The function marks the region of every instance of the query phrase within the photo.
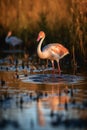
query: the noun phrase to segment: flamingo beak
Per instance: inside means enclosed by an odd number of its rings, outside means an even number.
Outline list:
[[[37,43],[40,39],[40,36],[38,36],[37,41]]]

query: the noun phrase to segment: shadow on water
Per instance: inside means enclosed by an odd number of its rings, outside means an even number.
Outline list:
[[[0,86],[0,129],[3,130],[43,130],[41,129],[50,130],[54,130],[58,129],[65,130],[74,130],[72,129],[81,130],[87,130],[87,89],[86,91],[87,85],[87,77],[82,75],[82,74],[73,75],[69,74],[64,74],[60,75],[56,74],[53,75],[49,73],[38,73],[28,74],[26,77],[23,73],[19,73],[19,78],[8,81],[5,82],[9,82],[8,83],[2,86]],[[9,71],[7,77],[11,75],[10,74]]]

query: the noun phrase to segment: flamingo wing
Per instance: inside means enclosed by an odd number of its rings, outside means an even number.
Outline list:
[[[51,43],[53,44],[49,44],[43,48],[43,51],[46,52],[50,53],[50,56],[54,57],[58,57],[59,59],[62,58],[69,53],[67,49],[62,45],[58,43]]]

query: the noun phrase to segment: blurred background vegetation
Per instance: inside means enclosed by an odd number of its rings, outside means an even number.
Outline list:
[[[5,42],[5,38],[9,30],[12,30],[13,34],[14,35],[22,39],[23,41],[23,48],[21,49],[25,49],[31,55],[32,55],[37,52],[36,51],[37,45],[36,39],[39,32],[41,30],[45,31],[46,35],[46,40],[45,38],[44,45],[45,45],[49,43],[56,42],[62,43],[63,45],[69,49],[70,53],[70,57],[72,61],[75,64],[77,62],[82,65],[86,63],[87,63],[87,0],[38,0],[0,0],[0,10],[1,14],[0,19],[0,50],[10,49],[6,43]]]

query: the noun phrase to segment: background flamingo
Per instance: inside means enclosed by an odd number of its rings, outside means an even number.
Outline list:
[[[13,32],[9,31],[5,39],[5,42],[11,44],[13,46],[15,46],[23,42],[22,40],[14,36],[10,36],[13,34],[11,33]]]
[[[45,33],[42,31],[40,31],[38,35],[37,41],[40,41],[38,45],[37,50],[38,56],[42,59],[49,59],[51,61],[53,69],[54,71],[54,60],[57,62],[58,66],[58,70],[59,74],[61,74],[60,65],[59,64],[59,60],[65,56],[65,55],[69,54],[69,52],[67,48],[66,48],[62,45],[58,43],[56,43],[52,44],[54,43],[46,45],[41,52],[41,46],[43,42],[43,41],[45,38]]]

